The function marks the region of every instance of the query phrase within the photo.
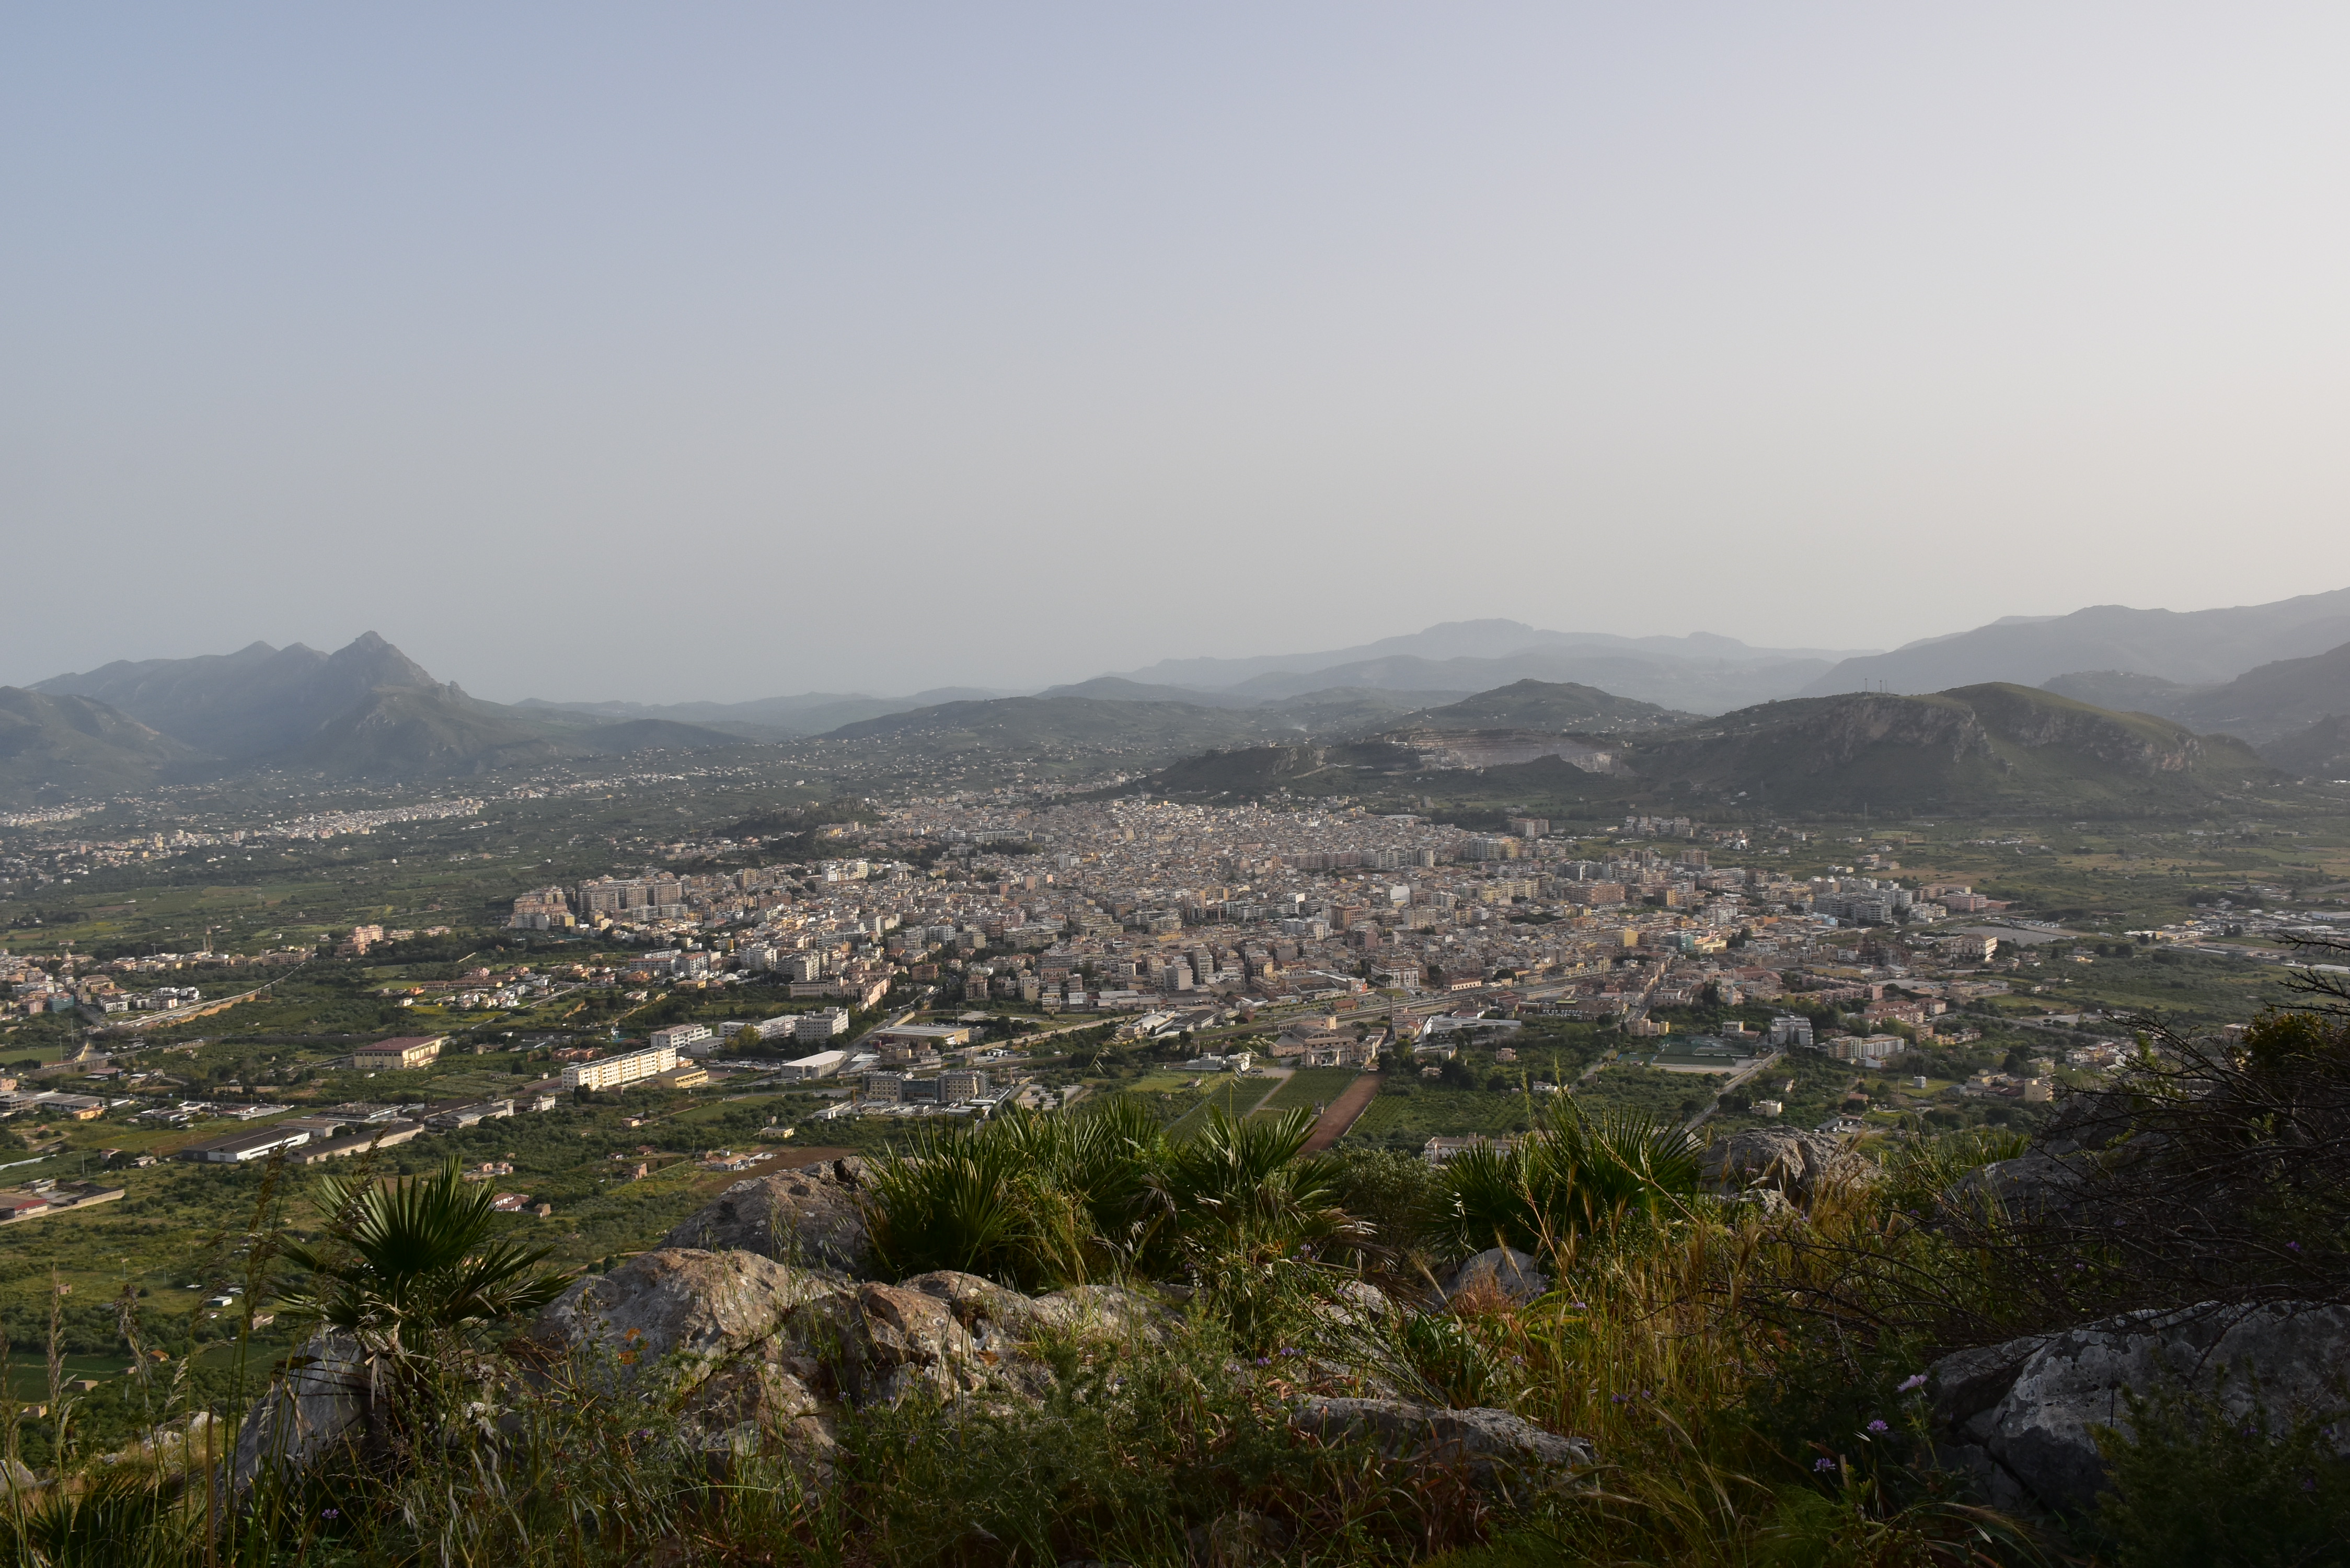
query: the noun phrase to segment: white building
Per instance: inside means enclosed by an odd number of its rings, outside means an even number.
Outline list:
[[[850,1014],[845,1008],[828,1008],[800,1014],[795,1023],[794,1035],[797,1041],[809,1042],[830,1040],[847,1033],[850,1023]]]
[[[704,1023],[681,1023],[652,1031],[649,1038],[652,1047],[681,1051],[689,1045],[713,1039],[713,1032]]]
[[[566,1066],[560,1078],[565,1088],[601,1090],[621,1087],[674,1069],[679,1064],[674,1047],[654,1046],[624,1054]]]
[[[779,1075],[785,1083],[835,1075],[849,1060],[847,1051],[835,1049],[817,1053],[783,1064],[779,1070]]]

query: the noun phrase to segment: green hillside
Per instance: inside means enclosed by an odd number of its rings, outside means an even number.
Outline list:
[[[1926,696],[1862,693],[1768,704],[1685,729],[1635,750],[1630,765],[1638,778],[1670,792],[1746,797],[1763,808],[1825,812],[2054,813],[2174,808],[2203,803],[2272,772],[2251,749],[2226,736],[2199,737],[2180,724],[2142,714],[2116,713],[2043,691],[1996,682]]]
[[[1444,706],[1427,709],[1412,716],[1414,729],[1471,731],[1505,728],[1605,732],[1662,728],[1689,722],[1693,716],[1649,703],[1620,697],[1587,685],[1526,679]]]
[[[38,797],[109,794],[148,787],[162,779],[168,770],[201,766],[204,760],[192,749],[130,718],[101,701],[77,695],[52,696],[17,687],[0,687],[0,801],[25,805]]]

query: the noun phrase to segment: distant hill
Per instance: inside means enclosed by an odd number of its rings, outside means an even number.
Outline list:
[[[2297,777],[2340,782],[2350,778],[2350,716],[2331,715],[2261,747],[2261,755],[2275,766]]]
[[[1468,731],[1505,728],[1607,732],[1655,729],[1689,722],[1694,715],[1615,695],[1596,688],[1575,682],[1548,682],[1528,679],[1480,693],[1449,705],[1426,709],[1413,715],[1412,723],[1416,730]]]
[[[2182,694],[2166,711],[2201,731],[2223,732],[2257,743],[2276,740],[2329,716],[2350,715],[2350,641],[2317,655],[2263,664],[2220,686]]]
[[[743,736],[656,718],[610,722],[600,716],[549,707],[525,709],[482,701],[432,676],[372,631],[330,655],[299,645],[281,649],[258,642],[231,655],[120,663],[42,682],[12,709],[14,762],[0,770],[0,793],[16,793],[55,778],[62,788],[89,792],[142,787],[168,776],[221,775],[249,768],[286,769],[346,779],[389,779],[476,774],[501,767],[648,750],[684,751],[741,745]]]
[[[940,688],[899,698],[882,698],[853,693],[808,693],[727,703],[697,701],[666,704],[643,704],[619,701],[559,702],[529,698],[515,706],[535,715],[550,711],[592,716],[602,721],[660,720],[700,726],[741,739],[768,741],[823,733],[846,723],[954,701],[991,699],[1007,694],[984,688]]]
[[[1125,701],[1066,696],[1014,698],[947,703],[851,723],[831,732],[826,739],[888,742],[929,754],[1021,752],[1043,754],[1069,751],[1130,755],[1146,762],[1280,733],[1287,726],[1279,715],[1174,702]]]
[[[1402,691],[1482,691],[1524,680],[1586,685],[1628,699],[1704,714],[1790,695],[1830,667],[1826,659],[1762,656],[1701,661],[1575,646],[1545,646],[1499,657],[1432,659],[1411,655],[1394,655],[1304,672],[1276,671],[1254,676],[1230,689],[1235,695],[1278,700],[1319,686],[1336,684]]]
[[[1515,620],[1492,618],[1442,624],[1349,648],[1298,654],[1178,659],[1117,674],[1139,682],[1209,690],[1231,690],[1262,677],[1324,674],[1317,685],[1388,683],[1336,678],[1341,671],[1395,659],[1416,661],[1404,669],[1451,660],[1498,660],[1534,651],[1617,655],[1631,668],[1687,663],[1719,667],[1814,661],[1823,669],[1848,654],[1834,650],[1756,649],[1731,638],[1702,632],[1681,636],[1624,637],[1612,634],[1565,632],[1538,628]],[[1455,689],[1478,691],[1518,676],[1507,675],[1496,680],[1473,680]]]
[[[2261,605],[2186,612],[2102,605],[2048,618],[2012,618],[1963,633],[1910,644],[1891,652],[1844,659],[1804,687],[1804,695],[1825,696],[1874,687],[1917,694],[1992,681],[2034,685],[2076,671],[2126,671],[2182,683],[2223,682],[2268,661],[2306,657],[2350,640],[2350,587]]]
[[[2226,736],[2198,736],[2181,724],[2141,714],[2117,713],[2021,685],[1989,683],[1924,696],[1858,693],[1762,705],[1637,744],[1630,764],[1639,778],[1667,791],[1747,799],[1755,809],[1786,811],[1980,814],[2171,809],[2210,800],[2272,775],[2269,767],[2248,745]]]
[[[1644,802],[1773,815],[2119,815],[2193,808],[2276,776],[2251,748],[2228,736],[2199,736],[2173,721],[2107,711],[2027,687],[1991,684],[1924,696],[1866,693],[1773,702],[1680,727],[1619,737],[1610,749],[1625,771],[1595,774],[1555,756],[1473,768],[1443,765],[1444,752],[1386,742],[1224,748],[1171,763],[1152,776],[1152,787],[1193,797],[1278,791],[1378,796],[1383,791],[1534,805],[1549,801],[1576,817]]]
[[[130,792],[151,786],[177,771],[206,761],[192,748],[134,720],[102,701],[73,694],[53,696],[25,688],[0,687],[0,798],[18,801]]]
[[[113,663],[88,673],[60,676],[39,683],[33,689],[47,694],[93,697],[159,732],[213,756],[235,761],[256,758],[302,745],[379,688],[431,687],[432,676],[376,633],[368,632],[331,655],[297,643],[279,650],[258,641],[231,655]]]
[[[2196,686],[2127,671],[2103,670],[2066,673],[2041,683],[2043,689],[2062,696],[2113,711],[2147,712],[2171,717],[2174,706],[2199,690]]]
[[[1077,683],[1049,688],[1036,695],[1045,699],[1072,697],[1107,701],[1161,702],[1170,701],[1213,707],[1247,705],[1253,699],[1170,685],[1148,684],[1118,677],[1105,676]]]

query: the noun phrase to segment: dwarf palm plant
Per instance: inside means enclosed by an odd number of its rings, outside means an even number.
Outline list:
[[[486,1184],[465,1183],[453,1156],[433,1175],[387,1184],[362,1176],[328,1179],[322,1197],[333,1219],[323,1244],[288,1243],[283,1254],[308,1277],[282,1300],[286,1311],[352,1336],[369,1355],[397,1359],[421,1353],[444,1335],[543,1306],[564,1289],[567,1275],[538,1268],[553,1251],[498,1236],[492,1193]]]
[[[1336,1168],[1333,1161],[1302,1153],[1315,1124],[1312,1114],[1300,1110],[1275,1116],[1236,1118],[1213,1107],[1203,1128],[1194,1138],[1169,1147],[1149,1182],[1144,1199],[1152,1254],[1166,1260],[1180,1248],[1211,1245],[1221,1250],[1291,1251],[1308,1243],[1356,1238],[1361,1230],[1338,1203]]]
[[[1607,1235],[1633,1215],[1655,1215],[1696,1191],[1700,1148],[1686,1129],[1636,1111],[1616,1107],[1590,1116],[1571,1105],[1551,1109],[1538,1127],[1515,1147],[1475,1147],[1458,1155],[1445,1168],[1442,1193],[1455,1241],[1471,1250],[1501,1245],[1531,1251]]]

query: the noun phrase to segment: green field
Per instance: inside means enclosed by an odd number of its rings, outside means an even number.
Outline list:
[[[1305,1068],[1296,1070],[1261,1108],[1262,1113],[1282,1113],[1296,1109],[1313,1113],[1317,1105],[1326,1106],[1336,1099],[1359,1075],[1355,1068]]]

